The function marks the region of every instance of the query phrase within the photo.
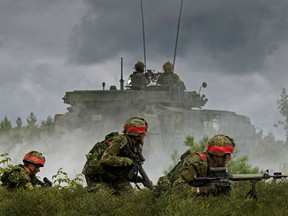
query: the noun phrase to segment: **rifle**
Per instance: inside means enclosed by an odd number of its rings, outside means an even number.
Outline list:
[[[35,176],[34,183],[34,184],[39,186],[43,188],[48,188],[53,186],[53,183],[46,177],[43,178],[43,181],[42,181]]]
[[[129,181],[137,183],[139,180],[140,178],[140,181],[144,186],[150,190],[153,190],[154,188],[152,181],[149,178],[142,166],[142,165],[145,160],[141,152],[133,153],[129,147],[127,146],[129,156],[132,158],[133,162],[132,168],[129,172],[127,176],[127,178]],[[139,173],[141,177],[138,176],[138,172]],[[136,185],[138,188],[137,184]]]
[[[258,181],[270,179],[271,178],[276,179],[280,179],[288,177],[288,174],[283,174],[280,172],[276,172],[275,171],[273,175],[270,175],[268,170],[267,170],[262,174],[229,174],[227,171],[226,167],[218,167],[214,168],[210,168],[210,172],[208,177],[198,177],[190,182],[189,184],[192,186],[197,187],[201,187],[206,186],[209,184],[218,184],[225,188],[230,187],[230,181],[250,181],[252,185],[252,186],[251,190],[247,193],[247,196],[254,199],[258,199],[258,197],[256,189],[256,184]]]

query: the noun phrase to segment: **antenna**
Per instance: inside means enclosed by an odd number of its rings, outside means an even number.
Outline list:
[[[175,48],[174,52],[173,67],[173,71],[175,67],[176,52],[177,50],[178,38],[180,26],[180,23],[182,11],[183,0],[181,0],[180,10],[179,15],[178,24],[176,38]]]
[[[121,73],[120,86],[120,90],[124,90],[124,85],[123,72],[123,57],[121,57]]]
[[[145,71],[146,74],[146,50],[145,39],[145,35],[144,22],[144,18],[143,7],[142,0],[140,0],[141,9],[142,19],[142,25],[143,39],[144,56]]]

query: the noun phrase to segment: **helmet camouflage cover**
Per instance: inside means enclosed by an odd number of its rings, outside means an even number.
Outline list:
[[[217,134],[219,135],[216,135],[209,140],[207,145],[206,148],[206,152],[216,155],[223,156],[226,154],[230,154],[233,153],[233,150],[235,146],[233,139],[225,135]]]
[[[124,129],[123,133],[127,135],[133,136],[146,135],[147,130],[148,126],[148,123],[142,118],[136,117],[132,117],[126,121],[124,125]]]
[[[169,61],[168,61],[163,64],[163,68],[164,72],[172,73],[173,71],[173,64]]]
[[[35,151],[31,151],[29,152],[24,156],[23,161],[23,162],[27,162],[32,163],[36,165],[40,165],[40,167],[43,167],[45,163],[45,158],[42,154],[42,153]]]
[[[135,64],[135,66],[134,67],[137,72],[144,72],[144,70],[145,66],[143,62],[139,61]]]

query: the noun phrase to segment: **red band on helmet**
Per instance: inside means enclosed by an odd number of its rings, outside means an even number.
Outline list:
[[[205,154],[201,154],[203,153],[199,154],[201,158],[202,157],[203,159],[207,159],[207,155]]]
[[[127,126],[126,125],[125,129],[127,132],[138,133],[146,133],[147,129],[147,126],[141,127]]]
[[[37,163],[42,165],[43,167],[45,162],[45,161],[36,157],[26,154],[24,157],[24,160],[29,160]]]
[[[232,153],[233,151],[234,146],[230,145],[232,146],[208,146],[208,151],[220,153]]]

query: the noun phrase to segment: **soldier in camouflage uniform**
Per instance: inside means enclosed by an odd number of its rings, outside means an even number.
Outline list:
[[[45,162],[45,158],[40,152],[34,151],[30,151],[24,156],[23,161],[23,165],[21,164],[6,168],[3,173],[1,177],[2,185],[8,189],[12,190],[21,188],[24,189],[32,189],[35,187],[36,183],[35,181],[37,173],[40,172],[40,167],[44,167]]]
[[[169,61],[167,61],[167,62],[163,64],[163,71],[165,72],[158,77],[157,84],[162,85],[160,86],[177,87],[181,87],[179,88],[185,90],[186,88],[184,84],[180,79],[178,75],[174,73],[174,68],[173,64]]]
[[[130,75],[131,85],[131,89],[136,90],[140,90],[144,88],[149,84],[149,80],[147,78],[144,73],[144,70],[145,66],[143,62],[139,61],[135,64],[134,69],[136,70]]]
[[[128,119],[124,125],[124,129],[123,134],[114,133],[114,135],[109,138],[106,136],[105,140],[100,143],[95,145],[90,152],[86,155],[87,161],[82,172],[84,174],[87,184],[88,192],[109,191],[113,195],[119,195],[125,193],[129,193],[133,192],[133,188],[127,178],[128,173],[132,168],[133,161],[131,157],[130,153],[142,152],[142,149],[148,126],[147,122],[143,118],[133,117]],[[101,147],[106,146],[102,154]],[[142,179],[136,179],[134,180],[140,182]]]
[[[191,181],[198,177],[205,177],[209,176],[209,171],[210,167],[224,167],[231,158],[232,153],[235,145],[233,139],[227,136],[219,134],[210,139],[206,147],[205,152],[201,153],[196,153],[191,150],[186,151],[181,157],[180,162],[165,176],[160,177],[157,184],[155,191],[154,190],[155,196],[160,196],[171,192],[176,194],[187,193],[190,195],[208,195],[210,194],[217,195],[222,192],[224,193],[226,192],[216,185],[212,185],[205,187],[194,187],[190,186]]]

